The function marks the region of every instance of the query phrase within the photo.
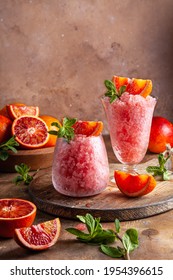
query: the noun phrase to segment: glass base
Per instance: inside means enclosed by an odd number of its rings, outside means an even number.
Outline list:
[[[137,174],[137,165],[136,164],[132,165],[124,164],[122,166],[122,171],[133,174]]]

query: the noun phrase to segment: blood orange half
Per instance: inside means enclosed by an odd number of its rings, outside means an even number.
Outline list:
[[[21,116],[26,115],[34,116],[38,117],[39,115],[39,107],[37,106],[27,106],[23,104],[18,104],[20,105],[15,104],[11,104],[6,106],[7,110],[8,113],[11,119],[13,120]]]
[[[131,174],[126,172],[115,170],[114,175],[114,176],[117,186],[122,193],[130,197],[135,197],[145,195],[151,192],[155,188],[156,184],[156,182],[153,176],[152,175],[144,174]]]
[[[12,126],[12,134],[16,137],[15,139],[21,146],[22,147],[26,149],[40,148],[44,146],[47,142],[49,139],[48,128],[45,122],[41,118],[32,116],[29,116],[25,115],[27,116],[22,116],[14,120]]]
[[[44,250],[54,245],[57,241],[59,237],[61,228],[61,224],[59,218],[56,218],[56,219],[49,221],[44,222],[37,225],[32,225],[31,227],[27,227],[19,229],[15,229],[14,239],[20,246],[31,250],[35,250],[39,251],[40,250]]]
[[[101,131],[102,133],[103,127],[103,123],[100,121],[82,121],[80,120],[76,122],[73,126],[75,134],[79,134],[89,136],[96,136],[100,135]]]
[[[36,214],[36,206],[31,202],[26,200],[15,198],[7,198],[3,199],[0,199],[0,236],[3,237],[10,238],[8,237],[13,237],[14,233],[15,228],[27,227],[31,226],[35,218]]]

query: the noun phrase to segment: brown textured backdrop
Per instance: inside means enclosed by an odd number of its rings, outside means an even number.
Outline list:
[[[153,82],[153,94],[159,98],[154,115],[161,115],[173,121],[173,92],[172,88],[173,70],[173,0],[167,0],[35,0],[0,0],[0,35],[1,39],[0,50],[0,107],[9,102],[21,101],[29,105],[39,105],[42,114],[50,114],[60,118],[68,116],[91,120],[104,120],[106,133],[107,128],[103,109],[99,98],[104,92],[103,80],[111,78],[113,74],[139,78],[150,78]]]

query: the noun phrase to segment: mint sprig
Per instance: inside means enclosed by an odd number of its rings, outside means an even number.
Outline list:
[[[12,137],[7,141],[0,144],[0,160],[4,160],[2,161],[8,160],[6,159],[10,156],[9,155],[8,151],[10,150],[14,152],[15,153],[17,153],[17,149],[14,147],[19,146],[19,144],[16,140],[15,142],[15,136]]]
[[[92,244],[99,245],[100,250],[105,254],[113,258],[121,258],[130,259],[130,252],[131,252],[138,247],[139,243],[138,238],[138,233],[136,229],[131,228],[127,230],[126,231],[121,238],[119,234],[120,232],[120,223],[118,219],[115,220],[115,231],[111,229],[104,229],[101,224],[100,222],[100,218],[95,218],[90,214],[88,213],[84,216],[77,216],[81,222],[85,224],[88,231],[89,232],[84,232],[78,229],[74,228],[67,228],[66,230],[70,233],[71,233],[78,237],[76,238],[80,241],[88,244]],[[116,247],[106,245],[114,242],[116,241],[120,241],[121,242],[123,246],[121,247],[117,245]]]
[[[76,123],[77,119],[75,118],[69,118],[65,117],[63,120],[62,127],[59,123],[55,122],[54,122],[50,125],[55,126],[58,128],[58,131],[52,130],[49,131],[49,134],[55,135],[59,137],[59,138],[63,138],[67,140],[67,142],[70,142],[74,137],[74,130],[73,125]]]
[[[169,172],[166,167],[165,165],[169,158],[170,158],[169,154],[166,158],[161,152],[158,156],[158,164],[160,165],[156,166],[148,166],[146,169],[146,170],[148,173],[152,173],[154,177],[155,176],[161,176],[162,178],[162,180],[170,180],[170,176]]]
[[[77,215],[77,218],[86,225],[88,232],[89,233],[86,233],[82,231],[75,228],[67,228],[66,230],[70,233],[76,235],[78,240],[79,240],[82,242],[90,244],[100,244],[104,243],[105,244],[114,242],[115,238],[115,235],[113,231],[111,230],[107,230],[103,229],[101,224],[100,222],[100,218],[93,218],[93,216],[91,214],[87,213],[86,216],[83,216]]]
[[[118,97],[119,99],[121,95],[126,91],[126,87],[125,85],[121,86],[119,90],[118,91],[115,85],[112,81],[108,80],[105,80],[104,83],[107,89],[107,93],[106,91],[105,96],[106,96],[110,98],[110,103],[113,103]]]
[[[29,168],[26,164],[22,163],[19,165],[15,165],[15,170],[19,175],[14,178],[13,182],[17,185],[18,185],[23,182],[25,185],[29,185],[32,180],[33,180],[33,176],[29,175],[30,167]]]

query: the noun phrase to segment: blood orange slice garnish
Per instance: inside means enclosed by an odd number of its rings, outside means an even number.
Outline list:
[[[120,191],[124,194],[130,197],[135,197],[145,195],[152,191],[155,187],[156,186],[156,182],[153,176],[152,175],[144,174],[132,174],[125,172],[116,170],[114,173],[114,175],[115,181]]]
[[[127,86],[129,83],[130,79],[126,77],[114,76],[113,75],[112,81],[114,84],[117,90],[119,91],[121,86]]]
[[[113,75],[112,81],[114,84],[117,90],[119,90],[121,86],[126,86],[126,92],[133,95],[140,95],[144,97],[147,97],[152,91],[152,81],[148,79],[140,79],[132,78],[132,79],[125,77],[121,77]]]
[[[22,105],[18,104],[20,105],[15,104],[11,104],[6,106],[7,110],[8,113],[11,119],[13,120],[21,116],[26,115],[34,116],[38,117],[39,115],[39,107],[37,106],[28,106],[21,104]]]
[[[81,120],[77,121],[73,126],[75,135],[76,134],[79,134],[89,136],[96,136],[100,135],[103,129],[103,123],[100,121],[82,121]]]
[[[12,134],[16,136],[15,140],[24,148],[30,149],[43,147],[48,141],[49,139],[48,128],[46,124],[41,118],[32,116],[21,116],[13,121],[12,128]]]
[[[137,79],[133,78],[129,84],[128,85],[126,89],[126,91],[130,93],[131,94],[136,95],[138,94],[144,97],[146,97],[151,93],[152,89],[152,82],[151,80]]]
[[[16,198],[6,198],[4,199],[0,199],[0,236],[8,238],[9,237],[13,237],[14,233],[15,228],[27,227],[31,226],[35,218],[36,214],[36,206],[31,202],[30,201]]]
[[[61,228],[61,224],[59,218],[56,218],[56,219],[35,225],[30,226],[32,227],[28,227],[17,229],[15,229],[14,239],[19,245],[23,247],[31,250],[35,250],[39,251],[40,250],[44,250],[54,245],[57,241],[59,237]]]

